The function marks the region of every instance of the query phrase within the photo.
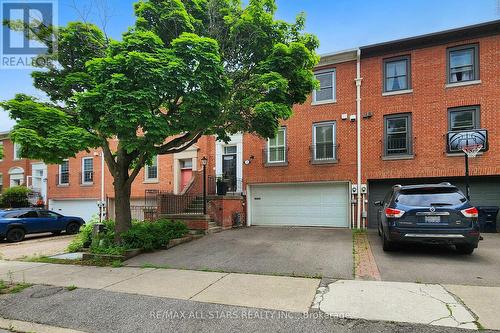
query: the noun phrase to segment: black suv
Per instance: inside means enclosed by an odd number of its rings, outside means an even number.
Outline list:
[[[449,183],[418,185],[407,186],[395,185],[383,200],[374,203],[382,208],[378,212],[378,231],[383,240],[383,251],[391,251],[396,243],[413,242],[455,245],[458,252],[465,254],[471,254],[478,245],[479,240],[478,209],[472,206],[460,190]]]

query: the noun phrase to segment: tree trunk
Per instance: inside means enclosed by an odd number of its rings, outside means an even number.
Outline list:
[[[131,189],[131,182],[127,182],[127,178],[125,174],[120,173],[116,176],[114,180],[115,202],[115,242],[120,244],[121,240],[121,234],[129,230],[131,226],[131,209],[130,205]]]

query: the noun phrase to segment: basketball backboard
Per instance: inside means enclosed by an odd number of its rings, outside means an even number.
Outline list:
[[[460,153],[464,151],[462,150],[465,146],[478,145],[482,145],[481,151],[488,151],[488,134],[487,130],[483,129],[477,130],[453,131],[447,133],[447,153]]]

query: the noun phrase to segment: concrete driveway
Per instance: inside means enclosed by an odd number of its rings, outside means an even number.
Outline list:
[[[486,286],[500,286],[500,234],[483,234],[484,240],[480,241],[479,248],[471,255],[463,255],[456,253],[453,247],[423,245],[405,246],[393,252],[383,252],[381,241],[376,231],[370,231],[369,236],[371,248],[382,279],[388,281],[412,282]]]
[[[5,240],[0,240],[0,259],[9,260],[21,259],[26,257],[43,256],[47,256],[54,255],[66,252],[66,248],[75,236],[73,235],[64,235],[54,236],[49,233],[44,234],[28,235],[24,241],[16,243],[10,243]]]
[[[353,279],[352,234],[350,230],[340,229],[306,228],[280,228],[252,227],[230,230],[207,236],[195,241],[177,246],[171,249],[141,255],[124,262],[129,266],[143,266],[149,264],[173,268],[261,274],[316,277],[326,277],[348,279]]]

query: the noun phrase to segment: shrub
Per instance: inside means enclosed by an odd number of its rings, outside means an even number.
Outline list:
[[[152,222],[134,223],[131,229],[122,235],[123,243],[130,248],[141,248],[145,250],[154,250],[167,245],[170,239],[178,238],[184,236],[188,231],[186,225],[181,222],[162,219]]]
[[[28,196],[32,191],[26,187],[22,186],[18,186],[14,187],[7,188],[1,195],[0,200],[0,206],[6,208],[16,208],[29,207],[30,205],[28,198]]]
[[[160,248],[167,245],[169,240],[182,237],[188,233],[188,229],[183,222],[161,219],[154,222],[143,222],[133,221],[132,226],[130,230],[122,234],[122,243],[118,245],[114,243],[114,221],[109,220],[103,222],[108,230],[105,233],[100,235],[99,239],[92,239],[92,233],[93,225],[98,221],[92,220],[81,228],[79,233],[68,247],[68,251],[73,252],[79,251],[89,246],[92,253],[96,253],[117,255],[121,254],[128,249],[140,248],[149,251]]]

